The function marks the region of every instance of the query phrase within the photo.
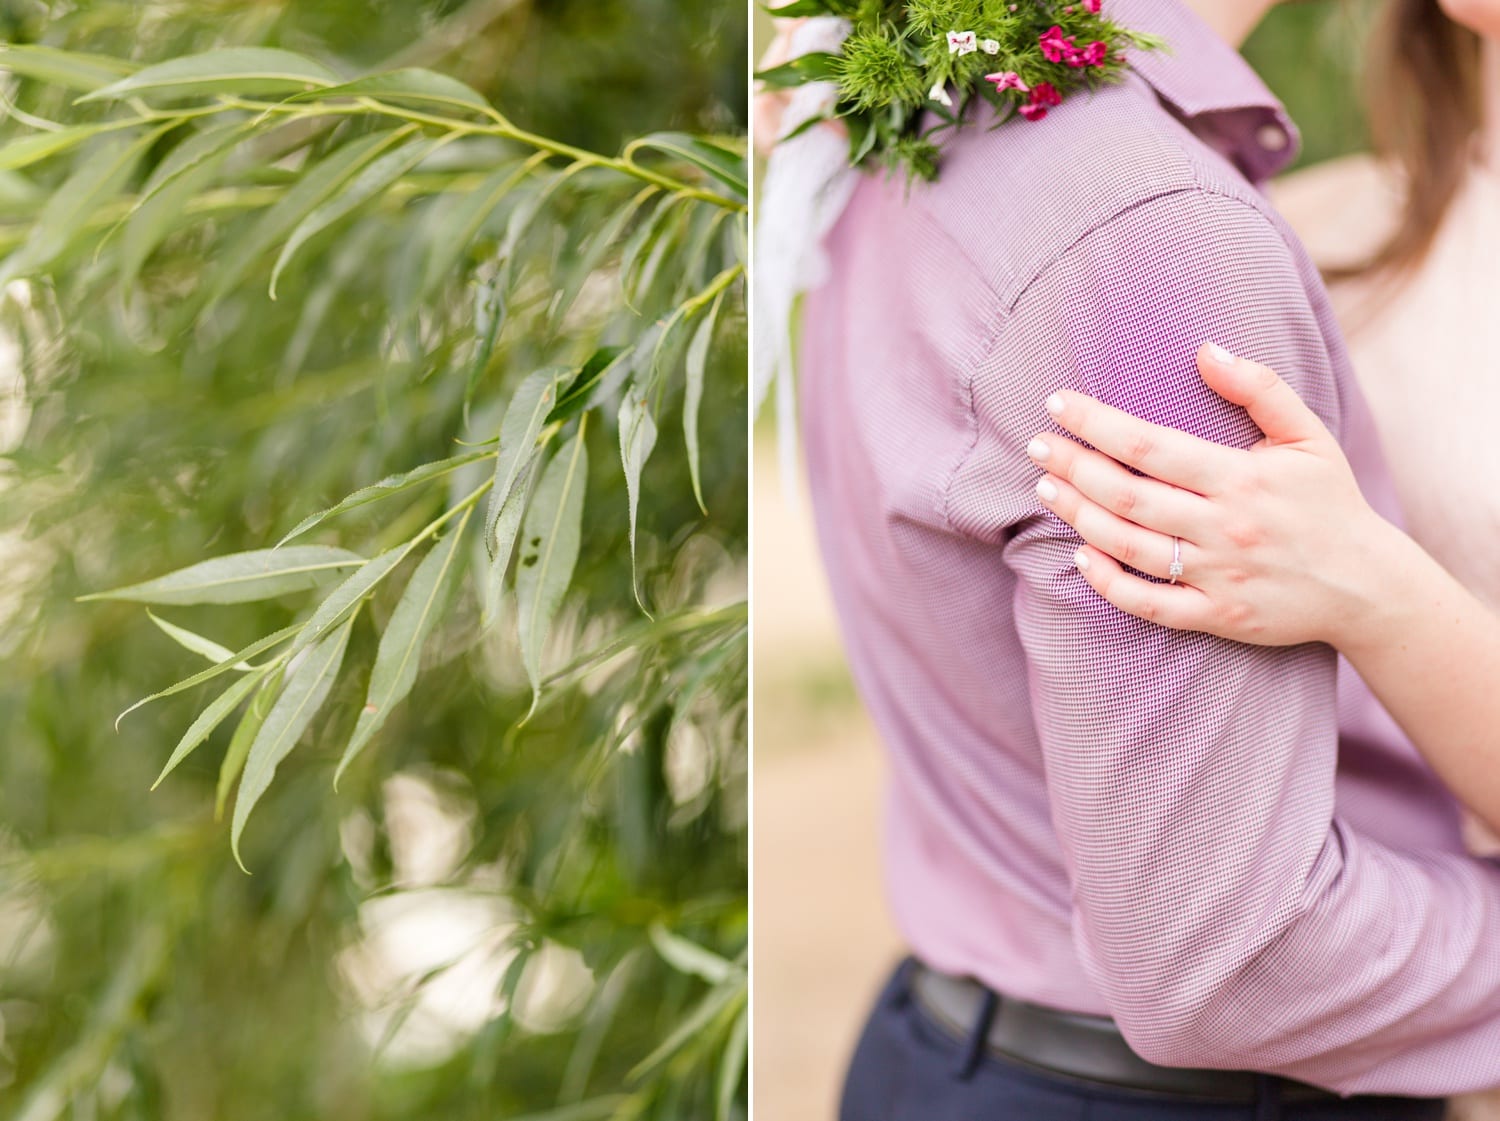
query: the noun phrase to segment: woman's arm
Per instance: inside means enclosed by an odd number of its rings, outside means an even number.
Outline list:
[[[1500,829],[1500,620],[1405,535],[1369,509],[1338,445],[1321,422],[1272,370],[1207,344],[1197,355],[1203,381],[1227,400],[1245,407],[1266,437],[1251,450],[1229,448],[1140,420],[1078,393],[1058,393],[1046,405],[1057,424],[1093,447],[1043,433],[1027,447],[1032,459],[1047,471],[1036,487],[1043,502],[1089,543],[1074,558],[1090,585],[1114,605],[1131,614],[1175,629],[1196,630],[1254,644],[1288,645],[1321,640],[1342,651],[1448,786],[1492,829]],[[1182,574],[1175,585],[1145,579],[1126,568],[1168,580],[1176,536]]]

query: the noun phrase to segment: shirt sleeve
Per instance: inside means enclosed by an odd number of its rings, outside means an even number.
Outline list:
[[[953,527],[984,534],[1002,510],[1006,525],[990,534],[1017,578],[1013,615],[1025,650],[1053,817],[1072,881],[1075,939],[1086,967],[1135,1050],[1162,1065],[1251,1069],[1283,1074],[1344,1092],[1443,1095],[1500,1083],[1500,868],[1460,854],[1396,851],[1353,829],[1335,813],[1337,655],[1323,644],[1269,649],[1153,626],[1114,609],[1085,583],[1071,561],[1080,538],[1005,475],[1009,497],[984,496],[981,470],[954,478],[947,498]],[[1259,435],[1247,416],[1202,386],[1193,359],[1207,339],[1277,368],[1338,433],[1341,403],[1326,343],[1289,246],[1264,215],[1237,199],[1190,191],[1158,198],[1121,214],[1074,245],[1021,294],[969,387],[977,432],[973,467],[990,451],[1023,464],[1023,446],[1042,424],[1045,389],[1073,387],[1138,415],[1222,443],[1248,447]]]

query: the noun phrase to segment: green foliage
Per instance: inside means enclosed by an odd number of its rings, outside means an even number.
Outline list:
[[[237,3],[120,5],[101,1],[54,11],[40,2],[0,6],[11,117],[0,130],[0,274],[8,281],[0,342],[16,347],[16,385],[0,415],[0,736],[0,1036],[0,1115],[218,1118],[743,1117],[745,1024],[745,511],[743,18],[726,8],[684,17],[664,0],[599,3]]]
[[[756,76],[774,88],[832,79],[837,85],[837,98],[825,116],[842,120],[849,132],[851,165],[878,164],[915,180],[936,178],[941,150],[935,141],[945,130],[959,127],[976,98],[989,102],[1002,125],[1019,115],[1039,120],[1065,96],[1118,80],[1126,69],[1128,51],[1160,49],[1160,39],[1120,25],[1081,2],[984,0],[799,0],[790,8],[777,9],[777,15],[844,17],[852,28],[837,55],[808,54]],[[1065,57],[1044,51],[1042,37],[1050,33],[1065,38],[1075,54]],[[947,39],[951,31],[973,36],[966,49],[956,49]],[[1011,76],[1009,84],[988,84],[986,75]]]

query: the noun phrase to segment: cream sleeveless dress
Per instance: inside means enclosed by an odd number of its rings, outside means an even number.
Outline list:
[[[1431,253],[1411,277],[1392,292],[1361,280],[1333,283],[1330,292],[1345,332],[1358,379],[1368,399],[1403,504],[1409,534],[1488,606],[1500,614],[1500,169],[1476,164],[1446,218]],[[1400,182],[1370,157],[1353,157],[1328,162],[1283,178],[1270,193],[1321,266],[1353,263],[1368,255],[1391,228],[1400,202]],[[1455,1100],[1449,1114],[1456,1121],[1500,1121],[1500,1090]],[[1496,843],[1475,833],[1475,844],[1493,852]]]

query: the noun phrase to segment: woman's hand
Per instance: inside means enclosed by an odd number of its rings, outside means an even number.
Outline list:
[[[1318,418],[1273,370],[1206,343],[1196,356],[1203,381],[1224,398],[1245,408],[1266,437],[1249,450],[1226,447],[1138,419],[1081,394],[1060,391],[1046,403],[1057,424],[1098,450],[1051,434],[1040,434],[1027,446],[1030,457],[1047,471],[1036,487],[1045,506],[1074,527],[1087,543],[1074,558],[1086,580],[1108,601],[1130,614],[1176,629],[1201,631],[1248,643],[1280,646],[1320,640],[1341,648],[1357,640],[1351,629],[1389,598],[1392,586],[1381,564],[1407,560],[1409,541],[1369,507],[1338,444]],[[1176,536],[1183,573],[1174,584],[1151,582],[1126,569],[1168,579]]]

